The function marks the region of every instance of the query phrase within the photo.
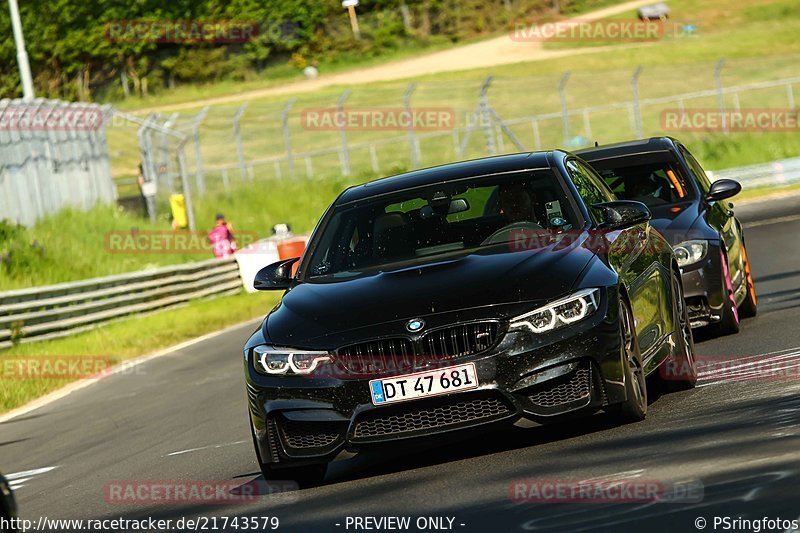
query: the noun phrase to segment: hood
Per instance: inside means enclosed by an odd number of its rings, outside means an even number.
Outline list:
[[[703,225],[699,223],[702,219],[702,213],[697,202],[687,202],[673,205],[651,207],[652,218],[650,222],[651,226],[660,232],[672,246],[691,239],[699,239],[710,238],[702,231]]]
[[[497,248],[484,249],[460,258],[375,273],[355,279],[329,283],[299,283],[285,293],[280,304],[271,312],[264,323],[265,336],[273,344],[306,348],[329,347],[380,335],[383,327],[390,325],[394,335],[406,332],[400,327],[413,318],[423,318],[433,327],[458,321],[486,318],[506,318],[533,308],[537,302],[549,301],[568,293],[594,254],[583,245],[589,234],[584,231],[568,250],[558,249],[556,244],[533,250],[513,251],[506,245],[499,253]]]

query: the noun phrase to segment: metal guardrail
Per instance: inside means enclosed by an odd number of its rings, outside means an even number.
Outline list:
[[[52,339],[91,329],[112,320],[136,313],[143,313],[179,305],[198,298],[239,293],[242,287],[236,262],[231,258],[223,260],[218,259],[86,280],[0,293],[0,348],[7,348],[15,343]]]
[[[796,157],[767,163],[714,171],[711,176],[713,180],[725,178],[737,180],[744,186],[750,188],[787,185],[800,183],[800,157]]]

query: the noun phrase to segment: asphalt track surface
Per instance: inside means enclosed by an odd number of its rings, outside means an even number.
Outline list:
[[[696,531],[696,521],[702,516],[708,531],[723,531],[713,517],[799,519],[800,513],[800,355],[800,203],[796,196],[736,210],[743,220],[759,298],[759,317],[744,321],[740,334],[716,339],[697,339],[697,355],[747,358],[782,366],[784,377],[757,375],[738,381],[710,369],[696,389],[653,398],[646,421],[617,427],[601,416],[557,426],[509,430],[421,449],[376,453],[333,463],[322,486],[267,496],[245,504],[118,504],[108,502],[103,488],[113,480],[228,480],[235,485],[256,486],[262,479],[255,462],[247,422],[240,347],[254,325],[245,326],[107,378],[30,413],[0,424],[0,467],[13,477],[22,518],[161,518],[243,516],[278,516],[281,531],[355,531],[347,517],[411,516],[410,531],[417,531],[415,520],[420,517],[451,517],[453,531],[603,530],[608,531]],[[634,480],[702,487],[701,497],[679,502],[542,503],[509,499],[509,484],[520,479],[557,480]]]

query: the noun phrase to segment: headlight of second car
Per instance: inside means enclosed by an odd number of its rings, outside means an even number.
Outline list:
[[[597,310],[599,299],[599,290],[594,288],[579,291],[569,296],[550,303],[535,310],[512,319],[510,326],[511,330],[518,329],[527,329],[535,333],[543,333],[560,327],[578,322],[593,314]]]
[[[674,251],[678,266],[682,268],[696,263],[702,260],[706,256],[708,248],[708,242],[704,240],[689,240],[681,243],[675,246]]]
[[[320,351],[299,350],[290,348],[275,347],[267,345],[260,345],[253,349],[254,368],[257,372],[267,375],[306,375],[312,373],[319,365],[332,362],[332,356],[328,352]]]

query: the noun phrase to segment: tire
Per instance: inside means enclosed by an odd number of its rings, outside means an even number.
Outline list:
[[[255,450],[256,459],[263,476],[266,481],[295,481],[300,488],[310,487],[318,485],[323,481],[327,471],[327,463],[316,464],[297,466],[286,466],[276,467],[269,463],[265,463],[262,459],[260,449],[257,442],[254,428],[252,422],[250,422],[251,434]]]
[[[738,310],[740,318],[749,318],[757,316],[757,301],[754,282],[751,271],[749,260],[746,251],[745,244],[743,241],[741,252],[747,286],[747,293],[745,298]]]
[[[695,358],[693,335],[688,315],[688,310],[685,302],[681,279],[674,271],[672,275],[673,299],[673,313],[675,325],[674,335],[676,339],[674,351],[660,367],[660,385],[662,390],[670,392],[693,389],[696,385],[698,376]]]
[[[723,306],[721,319],[718,323],[714,325],[713,331],[719,336],[738,333],[740,329],[740,324],[737,306],[735,302],[733,289],[729,271],[726,252],[721,251],[722,273],[722,282]]]
[[[619,422],[626,423],[640,421],[645,419],[647,411],[647,381],[645,376],[632,313],[626,300],[620,299],[620,333],[625,362],[625,381],[626,401],[610,406],[606,411]]]

